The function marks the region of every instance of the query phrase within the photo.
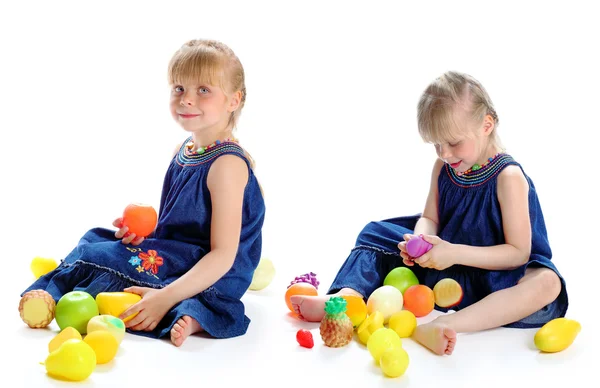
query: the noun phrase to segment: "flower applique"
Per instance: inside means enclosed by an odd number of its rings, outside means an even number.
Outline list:
[[[159,271],[159,267],[163,265],[164,259],[160,256],[156,250],[149,250],[145,252],[138,248],[134,249],[128,248],[127,249],[132,252],[139,252],[137,256],[131,256],[128,261],[135,269],[139,273],[145,273],[149,276],[159,279],[157,275]]]

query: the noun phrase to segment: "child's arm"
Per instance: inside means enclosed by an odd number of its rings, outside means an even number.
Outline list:
[[[417,222],[414,231],[414,235],[418,235],[422,234],[427,235],[437,235],[439,222],[438,213],[438,182],[439,174],[444,163],[441,159],[436,159],[431,174],[430,187],[424,210],[421,217]]]
[[[501,209],[505,244],[489,247],[473,247],[462,245],[455,245],[456,250],[455,255],[457,263],[469,266],[492,270],[501,270],[517,268],[526,263],[530,256],[532,235],[529,214],[528,194],[529,186],[519,166],[508,166],[499,174],[498,179],[497,193]]]
[[[211,251],[207,254],[185,274],[177,280],[163,289],[174,304],[193,296],[205,290],[216,282],[229,271],[233,264],[237,253],[241,230],[243,198],[246,185],[248,181],[248,168],[246,163],[238,157],[233,155],[224,155],[216,160],[211,167],[207,179],[207,183],[211,196],[212,209],[211,230]]]

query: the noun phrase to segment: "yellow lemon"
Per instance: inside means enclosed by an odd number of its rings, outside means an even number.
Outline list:
[[[558,352],[564,350],[572,344],[578,334],[581,330],[581,324],[575,320],[564,318],[556,318],[547,323],[537,331],[534,337],[534,343],[537,348],[545,352]]]
[[[372,333],[379,329],[384,327],[384,317],[382,313],[378,311],[374,311],[372,314],[368,315],[366,319],[360,324],[357,330],[357,334],[361,342],[366,345]]]
[[[406,371],[409,365],[409,357],[407,352],[403,348],[399,347],[392,347],[394,348],[389,348],[382,353],[380,360],[380,366],[384,374],[389,377],[394,378],[403,375]]]
[[[391,329],[387,328],[381,328],[372,333],[367,343],[367,347],[370,353],[377,364],[379,364],[382,355],[385,350],[392,348],[402,347],[402,342],[400,338],[396,332]]]
[[[58,349],[63,342],[70,339],[75,339],[82,340],[82,336],[75,328],[71,327],[67,327],[64,329],[49,342],[48,347],[49,353],[50,353]]]
[[[119,344],[116,338],[108,331],[100,330],[89,333],[84,339],[84,342],[88,344],[95,352],[97,364],[103,364],[111,361],[115,356],[118,350]]]
[[[58,264],[53,258],[34,257],[30,265],[30,268],[36,279],[52,271],[57,268]]]
[[[396,313],[391,316],[388,323],[388,327],[393,330],[402,338],[406,338],[411,336],[415,329],[417,325],[417,320],[415,315],[411,311],[407,310],[403,310]]]

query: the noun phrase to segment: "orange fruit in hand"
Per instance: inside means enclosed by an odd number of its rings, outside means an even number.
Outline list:
[[[129,233],[135,233],[137,237],[146,237],[153,232],[157,224],[157,213],[153,207],[149,205],[135,203],[127,206],[124,211],[122,225],[129,227]]]
[[[422,317],[427,315],[434,309],[435,299],[434,293],[432,289],[425,285],[414,285],[405,290],[404,296],[404,309],[412,312],[417,317]]]
[[[285,294],[285,299],[287,306],[292,313],[294,312],[290,298],[294,295],[298,295],[317,296],[318,292],[316,288],[310,283],[302,282],[298,282],[300,283],[295,283],[288,288]]]

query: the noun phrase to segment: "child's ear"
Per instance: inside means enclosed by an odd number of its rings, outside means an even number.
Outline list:
[[[237,110],[241,102],[242,94],[242,92],[238,90],[231,96],[229,103],[229,109],[228,107],[229,112],[233,112]]]
[[[485,115],[484,119],[483,126],[484,135],[488,136],[492,133],[495,127],[495,121],[492,116],[488,114],[489,115]]]

